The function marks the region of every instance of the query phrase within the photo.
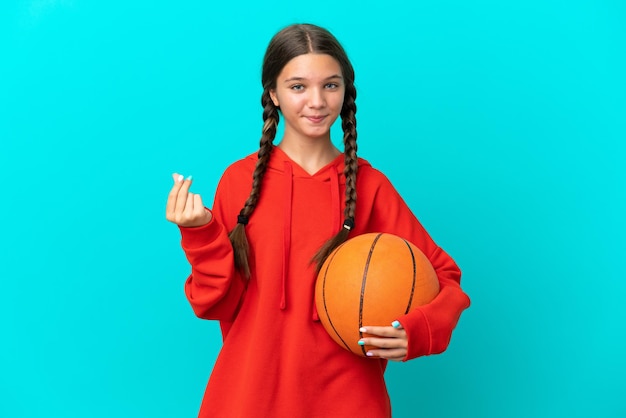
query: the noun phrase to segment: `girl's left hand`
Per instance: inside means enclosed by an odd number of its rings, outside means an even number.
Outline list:
[[[365,337],[359,340],[360,345],[372,346],[376,347],[367,351],[368,356],[384,358],[393,361],[401,361],[406,357],[408,341],[406,332],[400,324],[398,327],[389,326],[385,327],[377,326],[365,326],[361,328],[361,332],[369,334],[374,336]]]

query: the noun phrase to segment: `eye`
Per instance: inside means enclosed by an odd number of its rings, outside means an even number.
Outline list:
[[[290,87],[290,89],[296,91],[300,91],[304,89],[304,86],[301,84],[295,84]]]
[[[327,83],[325,86],[325,88],[330,89],[336,89],[340,86],[339,85],[338,83],[330,82],[332,83]]]

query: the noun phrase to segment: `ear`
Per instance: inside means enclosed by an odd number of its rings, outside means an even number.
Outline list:
[[[272,101],[276,107],[279,107],[279,103],[277,95],[275,90],[270,90],[269,93],[270,97]]]

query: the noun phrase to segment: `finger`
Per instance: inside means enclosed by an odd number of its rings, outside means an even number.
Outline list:
[[[374,349],[369,351],[365,354],[369,357],[377,357],[393,361],[403,361],[405,358],[407,353],[407,349]]]
[[[205,209],[202,200],[201,195],[197,194],[193,194],[193,203],[192,201],[193,209],[193,215],[194,219],[200,218],[204,213]]]
[[[360,332],[383,337],[392,337],[396,338],[402,336],[407,334],[403,329],[390,326],[383,327],[379,326],[365,326],[359,329]]]
[[[174,211],[175,213],[181,215],[184,211],[188,196],[188,192],[191,185],[192,179],[190,175],[189,177],[182,182],[181,186],[176,199],[176,203]]]
[[[204,209],[204,207],[201,196],[200,194],[194,194],[194,203],[193,201],[194,208],[197,212],[199,208],[201,209]]]
[[[174,184],[171,189],[169,193],[167,202],[166,207],[166,216],[168,220],[172,221],[174,214],[176,205],[177,197],[183,182],[184,177],[177,173],[173,173],[172,176],[174,180]]]
[[[194,196],[196,196],[192,193],[188,193],[187,198],[185,204],[185,208],[183,212],[183,216],[185,221],[188,221],[192,219],[194,211]]]
[[[391,325],[395,328],[401,330],[403,330],[404,329],[402,325],[399,321],[395,320],[397,321],[393,321]]]
[[[407,340],[400,338],[384,338],[366,337],[359,340],[358,345],[364,345],[379,348],[391,349],[398,348],[407,348]]]

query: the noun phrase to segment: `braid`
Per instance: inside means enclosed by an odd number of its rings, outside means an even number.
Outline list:
[[[261,98],[261,103],[263,107],[263,118],[264,122],[257,162],[253,174],[252,190],[241,211],[238,218],[238,222],[229,235],[234,251],[235,266],[243,273],[246,278],[250,278],[250,271],[248,258],[249,246],[245,231],[245,225],[256,207],[261,190],[262,180],[267,168],[273,145],[279,120],[279,114],[270,97],[268,88],[265,90]]]
[[[342,126],[344,133],[344,143],[345,165],[344,173],[346,180],[346,195],[344,215],[345,219],[352,219],[354,222],[356,206],[356,180],[358,168],[357,149],[357,145],[356,141],[357,137],[356,124],[356,105],[355,101],[356,97],[356,90],[353,85],[346,86],[346,96],[341,114],[342,120]]]
[[[313,258],[312,261],[316,263],[318,273],[327,258],[333,250],[347,240],[350,230],[354,227],[354,223],[356,207],[356,181],[358,168],[357,149],[356,138],[357,140],[356,121],[356,90],[353,84],[348,84],[346,88],[344,102],[341,114],[342,122],[344,149],[344,159],[345,165],[344,174],[346,181],[344,218],[343,226],[338,233],[324,244]]]

